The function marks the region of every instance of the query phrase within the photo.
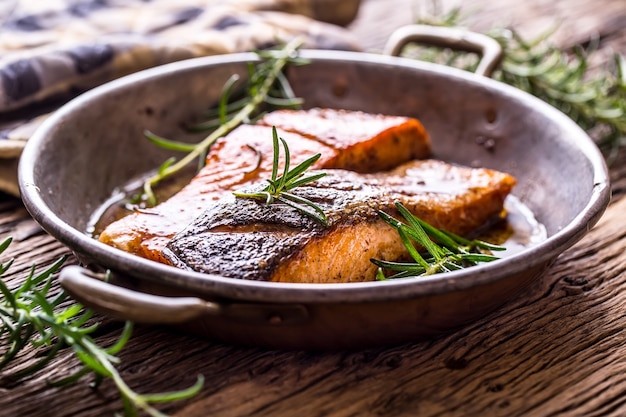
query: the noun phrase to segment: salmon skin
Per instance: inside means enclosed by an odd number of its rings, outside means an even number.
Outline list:
[[[379,209],[399,218],[395,203],[400,202],[415,215],[438,228],[463,235],[476,229],[502,212],[504,200],[515,183],[514,177],[498,171],[460,167],[434,160],[409,162],[389,172],[370,174],[363,174],[342,170],[327,170],[327,176],[312,184],[296,188],[293,193],[312,201],[324,210],[328,220],[328,227],[286,205],[278,203],[268,205],[260,201],[229,195],[218,201],[168,243],[163,253],[171,264],[184,269],[234,278],[278,282],[319,283],[342,283],[374,280],[377,268],[369,259],[374,258],[396,261],[407,258],[407,252],[396,230],[387,225],[378,215]]]
[[[275,123],[279,135],[288,142],[291,154],[291,164],[294,166],[314,154],[321,153],[322,157],[316,162],[314,169],[347,169],[359,172],[373,172],[397,166],[412,159],[429,157],[431,151],[429,138],[420,122],[413,118],[372,114],[355,111],[323,109],[270,113],[257,125],[242,125],[215,143],[208,153],[205,166],[181,191],[162,203],[144,212],[135,212],[108,225],[97,237],[101,242],[133,254],[159,262],[168,263],[161,252],[169,240],[214,202],[228,193],[245,185],[269,177],[272,167],[273,148],[271,128],[268,123]],[[299,122],[289,122],[291,117]]]

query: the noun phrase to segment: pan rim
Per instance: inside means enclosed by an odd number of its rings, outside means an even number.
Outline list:
[[[22,154],[18,169],[19,186],[24,204],[31,215],[47,232],[77,253],[87,254],[91,259],[97,259],[112,270],[150,281],[154,281],[203,295],[237,300],[310,303],[341,302],[371,302],[410,298],[462,290],[486,284],[549,262],[584,236],[601,217],[610,200],[610,187],[608,171],[603,157],[589,136],[567,116],[544,102],[524,92],[494,80],[445,66],[403,58],[356,52],[303,50],[301,54],[303,58],[319,61],[337,61],[366,62],[446,75],[484,86],[538,108],[561,127],[571,134],[564,138],[567,144],[579,148],[593,168],[594,188],[589,201],[573,220],[560,230],[537,245],[505,259],[467,269],[429,277],[355,283],[329,284],[278,283],[242,280],[184,270],[144,259],[98,242],[65,222],[47,206],[35,181],[35,170],[38,151],[52,130],[76,109],[101,95],[137,82],[146,82],[174,71],[192,70],[203,67],[256,60],[254,53],[241,53],[195,58],[145,70],[101,85],[73,99],[54,113],[34,134],[28,142]]]

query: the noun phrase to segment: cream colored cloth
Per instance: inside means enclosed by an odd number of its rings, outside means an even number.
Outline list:
[[[0,47],[0,191],[18,194],[15,172],[16,161],[31,134],[46,116],[71,98],[92,87],[139,70],[187,58],[260,49],[272,46],[298,36],[304,37],[306,48],[352,50],[358,50],[359,46],[347,30],[339,26],[315,19],[320,18],[347,24],[355,7],[346,11],[346,4],[358,5],[358,1],[300,0],[49,0],[43,1],[21,0],[0,0]]]

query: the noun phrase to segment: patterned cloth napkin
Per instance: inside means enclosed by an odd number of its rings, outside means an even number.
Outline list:
[[[19,156],[28,138],[45,117],[73,97],[90,88],[127,74],[158,65],[194,57],[245,51],[268,47],[287,41],[295,36],[304,36],[306,48],[350,50],[359,50],[359,45],[347,30],[341,27],[354,19],[360,0],[48,0],[44,1],[22,0],[0,0],[0,191],[18,195],[16,172]]]

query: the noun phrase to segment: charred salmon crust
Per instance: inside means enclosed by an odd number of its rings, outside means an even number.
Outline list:
[[[250,125],[242,125],[214,144],[206,159],[206,164],[189,183],[169,199],[150,209],[149,213],[136,212],[108,225],[99,236],[99,241],[142,257],[167,263],[160,253],[170,238],[180,231],[212,203],[231,191],[268,176],[272,166],[272,154],[271,127]],[[322,153],[324,158],[317,162],[321,169],[326,165],[332,165],[337,152],[331,148],[313,140],[294,133],[280,131],[280,136],[290,144],[292,162],[299,163],[314,153]]]
[[[516,181],[511,176],[496,171],[453,166],[440,161],[429,160],[410,162],[390,172],[373,174],[362,174],[341,170],[329,170],[326,177],[311,185],[298,188],[297,193],[319,205],[328,216],[328,228],[287,206],[279,204],[267,205],[255,200],[236,198],[230,195],[217,202],[168,243],[163,253],[172,265],[185,269],[235,278],[280,282],[323,283],[350,282],[374,280],[376,269],[369,259],[399,260],[406,257],[406,251],[396,232],[379,218],[377,211],[381,210],[398,217],[394,202],[399,201],[416,215],[435,226],[455,233],[466,234],[501,213],[504,201]]]
[[[98,236],[101,242],[133,254],[159,262],[168,263],[161,252],[168,241],[215,201],[234,190],[269,176],[272,165],[272,140],[271,127],[263,125],[242,125],[213,145],[207,156],[206,165],[183,189],[169,199],[150,209],[147,213],[141,212],[133,213],[108,225]],[[372,115],[360,112],[316,109],[308,111],[289,112],[290,117],[295,117],[308,127],[298,132],[287,123],[287,114],[280,115],[285,129],[278,128],[279,135],[288,142],[291,153],[291,163],[296,164],[316,153],[323,154],[314,167],[318,169],[348,169],[360,172],[374,171],[382,167],[394,167],[415,158],[426,158],[430,153],[430,143],[425,131],[417,120],[404,117]],[[333,134],[330,114],[336,125],[341,128]],[[323,129],[316,127],[319,120],[326,120]],[[357,133],[350,133],[350,124]],[[384,165],[380,163],[381,158],[387,161]]]

